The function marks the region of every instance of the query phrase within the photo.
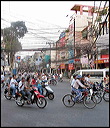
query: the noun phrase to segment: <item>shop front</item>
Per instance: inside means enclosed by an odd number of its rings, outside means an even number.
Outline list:
[[[98,69],[109,68],[109,58],[107,59],[103,59],[103,58],[99,60],[95,60],[94,62],[96,66],[96,63],[98,65]]]

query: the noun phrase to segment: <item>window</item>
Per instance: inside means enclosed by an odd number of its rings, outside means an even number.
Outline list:
[[[109,71],[106,71],[106,75],[109,75]]]
[[[96,72],[91,72],[93,71],[89,72],[82,72],[82,74],[86,74],[84,75],[90,74],[91,77],[103,77],[103,72],[102,71]]]

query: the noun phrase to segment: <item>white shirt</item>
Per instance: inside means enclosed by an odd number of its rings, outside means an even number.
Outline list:
[[[90,78],[86,77],[85,78],[85,79],[88,85],[89,83],[90,85]]]
[[[47,80],[47,76],[45,75],[43,76],[42,77],[43,80]]]
[[[71,85],[72,87],[75,81],[74,77],[71,82]]]
[[[16,80],[12,78],[10,82],[10,87],[15,87],[15,84],[18,82]]]
[[[24,86],[25,86],[23,82],[21,80],[18,85],[18,87],[19,91],[24,90]]]
[[[78,89],[80,87],[78,86],[85,87],[80,81],[79,79],[76,79],[73,85],[74,88]]]
[[[1,75],[1,80],[4,80],[5,78],[5,76],[3,75]]]
[[[58,75],[61,77],[59,78],[62,78],[62,74]]]

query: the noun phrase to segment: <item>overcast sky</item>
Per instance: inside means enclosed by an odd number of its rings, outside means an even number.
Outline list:
[[[21,40],[19,41],[22,43],[22,47],[24,48],[28,48],[47,47],[46,42],[53,42],[57,41],[60,34],[63,30],[69,26],[70,15],[71,16],[74,12],[70,9],[76,4],[89,5],[94,6],[94,1],[1,1],[1,18],[2,18],[1,22],[1,26],[2,28],[10,26],[10,23],[16,21],[25,21],[25,23],[28,29],[29,33],[25,35],[25,37]],[[100,1],[95,1],[95,6],[99,6],[100,5]],[[101,5],[103,8],[105,1],[104,2],[103,0]],[[21,55],[24,55],[24,53],[21,53]],[[28,54],[30,53],[29,51]],[[68,14],[68,18],[67,16]]]

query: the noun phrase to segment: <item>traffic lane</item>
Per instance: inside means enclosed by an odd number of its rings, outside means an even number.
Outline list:
[[[19,127],[24,126],[28,127],[31,126],[35,127],[42,126],[80,126],[109,126],[109,122],[108,124],[106,123],[110,121],[108,119],[109,115],[104,110],[108,109],[107,104],[102,110],[102,107],[100,107],[103,103],[105,104],[103,100],[101,104],[100,102],[100,106],[98,105],[93,109],[88,109],[83,106],[83,104],[75,104],[75,106],[71,108],[68,108],[63,105],[64,104],[59,104],[58,107],[55,101],[54,106],[51,104],[54,104],[50,101],[47,107],[43,109],[39,109],[36,105],[30,106],[32,105],[26,105],[22,107],[19,107],[15,105],[14,101],[8,101],[10,102],[9,104],[7,100],[7,103],[5,107],[2,107],[1,118],[2,119],[1,123],[1,126],[15,126]],[[8,111],[6,115],[3,115],[3,111],[6,111],[6,108]],[[2,125],[2,124],[6,124],[4,125]],[[4,110],[2,109],[5,108]],[[107,121],[104,121],[105,120]]]
[[[59,83],[58,86],[51,86],[55,93],[55,99],[52,101],[51,101],[46,98],[48,102],[48,104],[45,109],[40,109],[35,105],[25,105],[22,107],[18,107],[13,100],[9,101],[3,98],[1,104],[1,126],[22,127],[29,127],[29,126],[33,127],[37,127],[41,126],[43,127],[47,126],[48,127],[53,126],[57,127],[61,127],[73,126],[71,127],[78,126],[80,127],[85,126],[109,126],[109,118],[108,111],[109,113],[108,107],[109,109],[109,103],[105,102],[104,101],[104,100],[93,109],[89,109],[85,108],[83,104],[74,104],[76,105],[71,108],[68,108],[63,105],[61,100],[64,95],[69,92],[70,88],[69,85],[68,85],[64,83]]]

